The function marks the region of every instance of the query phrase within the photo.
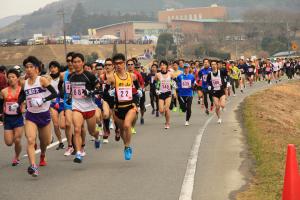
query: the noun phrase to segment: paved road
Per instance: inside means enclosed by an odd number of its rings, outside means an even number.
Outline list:
[[[56,200],[65,199],[80,200],[84,199],[91,200],[97,199],[110,200],[169,200],[182,199],[221,200],[229,199],[232,192],[242,187],[245,183],[240,167],[243,160],[240,154],[245,148],[240,126],[236,120],[235,110],[244,97],[257,90],[265,87],[265,82],[251,89],[247,89],[245,94],[239,94],[231,98],[227,108],[223,115],[224,121],[222,125],[217,125],[215,115],[206,116],[194,100],[193,112],[189,127],[184,127],[185,115],[177,113],[172,113],[171,128],[167,131],[163,129],[164,118],[157,118],[147,112],[144,126],[137,125],[138,134],[133,137],[132,144],[134,152],[133,161],[123,161],[123,145],[110,139],[110,143],[102,146],[101,150],[94,150],[92,142],[87,142],[87,155],[82,164],[76,164],[72,162],[73,157],[63,157],[63,151],[57,151],[53,148],[47,152],[48,166],[40,169],[40,174],[39,178],[33,178],[26,173],[28,165],[27,157],[22,159],[20,166],[11,167],[10,162],[13,155],[12,149],[5,146],[4,142],[0,142],[0,200],[13,200],[17,199],[28,200]]]

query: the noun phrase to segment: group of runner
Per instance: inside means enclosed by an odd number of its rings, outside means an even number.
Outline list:
[[[193,96],[197,96],[197,101],[208,115],[215,110],[220,125],[222,123],[221,112],[225,107],[227,97],[231,95],[231,89],[234,97],[238,88],[243,94],[247,80],[251,87],[255,81],[280,81],[284,71],[290,79],[300,70],[300,61],[280,59],[274,61],[268,60],[253,60],[225,61],[205,59],[201,61],[186,61],[182,59],[171,62],[154,60],[147,73],[135,58],[126,60],[124,54],[117,54],[111,58],[107,58],[104,63],[93,63],[87,66],[83,54],[71,52],[66,55],[67,68],[62,66],[56,61],[49,62],[49,69],[47,74],[41,74],[41,62],[35,56],[30,56],[24,60],[23,65],[25,69],[25,75],[21,76],[21,69],[19,65],[6,71],[8,86],[1,91],[0,103],[3,108],[4,140],[6,145],[15,147],[15,155],[12,162],[13,167],[20,163],[21,141],[24,128],[27,141],[27,151],[29,162],[28,173],[35,177],[40,174],[37,166],[47,166],[46,155],[46,149],[53,139],[50,122],[53,122],[53,129],[59,143],[56,150],[65,149],[64,155],[69,156],[73,154],[75,163],[82,163],[85,153],[86,131],[90,134],[94,141],[94,149],[99,149],[102,143],[108,143],[111,132],[114,126],[116,142],[122,139],[124,146],[124,160],[131,160],[133,153],[131,142],[132,134],[136,134],[135,125],[140,114],[140,124],[144,124],[146,90],[149,90],[150,103],[152,108],[152,115],[165,117],[164,129],[169,129],[171,125],[171,111],[177,111],[186,113],[184,126],[189,126],[192,113]],[[39,141],[41,154],[39,165],[35,162],[35,152],[37,148],[37,138]],[[64,147],[61,130],[64,129],[68,147]]]

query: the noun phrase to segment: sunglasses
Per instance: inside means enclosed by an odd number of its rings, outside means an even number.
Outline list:
[[[129,66],[134,66],[134,64],[126,64]]]
[[[71,59],[67,59],[66,62],[72,62],[72,60]]]
[[[103,68],[98,68],[95,70],[103,70]]]

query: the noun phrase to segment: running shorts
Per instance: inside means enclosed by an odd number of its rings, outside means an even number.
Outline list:
[[[36,124],[38,128],[42,128],[49,124],[51,120],[50,112],[48,109],[48,111],[40,113],[32,113],[28,111],[26,112],[25,116],[26,120],[28,120]]]
[[[24,120],[23,115],[19,114],[21,115],[4,115],[4,130],[14,130],[16,128],[24,126]]]

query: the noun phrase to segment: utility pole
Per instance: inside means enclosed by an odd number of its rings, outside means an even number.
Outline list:
[[[124,30],[124,34],[125,44],[124,43],[125,47],[125,58],[127,62],[127,26],[128,24],[127,17],[126,15],[125,20],[124,26],[125,26]]]
[[[62,20],[63,25],[62,29],[63,31],[64,43],[64,47],[65,57],[67,54],[67,50],[66,35],[66,31],[65,18],[65,14],[64,7],[62,7],[62,8],[59,12],[58,10],[58,15],[60,15]]]
[[[290,39],[290,31],[289,24],[287,21],[286,25],[287,35],[287,39],[288,45],[287,43],[288,51],[288,56],[290,57],[291,52],[290,51],[290,42],[291,44]]]

